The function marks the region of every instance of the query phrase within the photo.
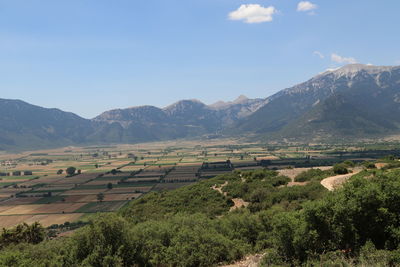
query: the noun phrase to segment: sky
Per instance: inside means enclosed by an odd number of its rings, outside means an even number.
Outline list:
[[[19,99],[36,105],[70,111],[86,118],[92,118],[109,109],[148,105],[163,107],[182,99],[198,99],[208,104],[221,100],[228,101],[242,95],[252,98],[269,96],[280,90],[304,81],[329,68],[334,68],[351,63],[382,65],[400,65],[400,47],[399,20],[400,0],[314,0],[310,1],[280,0],[112,0],[0,0],[0,98]]]

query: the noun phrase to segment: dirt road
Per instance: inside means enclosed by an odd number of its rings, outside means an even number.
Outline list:
[[[324,179],[321,181],[321,185],[322,185],[330,191],[332,191],[336,188],[339,187],[355,174],[359,173],[362,169],[354,169],[352,173],[341,175],[332,176]]]

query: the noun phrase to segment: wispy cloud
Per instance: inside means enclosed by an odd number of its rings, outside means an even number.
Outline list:
[[[326,58],[325,57],[323,53],[322,55],[322,53],[318,51],[314,51],[313,54],[321,58],[322,59]]]
[[[335,53],[334,53],[332,54],[331,55],[331,60],[334,62],[342,64],[353,64],[357,63],[357,60],[355,58],[351,57],[344,57],[339,55]]]
[[[297,7],[297,11],[301,12],[305,12],[310,11],[317,9],[318,6],[315,4],[308,1],[302,1],[300,2],[299,2]]]
[[[236,10],[230,13],[229,14],[229,19],[234,20],[240,20],[245,22],[246,23],[254,23],[271,22],[273,19],[273,15],[277,12],[276,8],[272,6],[266,7],[264,7],[258,4],[246,4],[242,5]]]

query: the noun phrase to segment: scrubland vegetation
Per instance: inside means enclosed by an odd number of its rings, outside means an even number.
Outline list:
[[[360,150],[344,153],[332,148],[314,148],[314,159],[307,157],[309,148],[264,148],[249,146],[233,147],[198,147],[196,153],[181,149],[169,150],[140,151],[141,162],[134,164],[122,154],[121,158],[103,159],[111,164],[90,162],[90,171],[96,178],[82,181],[88,174],[83,165],[75,165],[86,172],[66,178],[55,177],[61,181],[78,180],[79,184],[58,194],[56,186],[52,196],[18,197],[12,199],[20,210],[8,209],[11,205],[0,205],[4,210],[0,219],[9,221],[17,211],[25,214],[35,208],[44,210],[38,215],[17,215],[25,218],[47,218],[47,229],[38,224],[23,224],[3,230],[0,236],[0,266],[214,266],[232,263],[249,255],[263,255],[262,266],[396,266],[400,264],[400,163],[397,156],[381,157],[388,151]],[[19,190],[29,190],[30,194],[41,190],[43,181],[48,185],[54,181],[45,173],[38,179],[25,182],[35,184],[30,188],[17,185]],[[55,205],[75,208],[72,213],[51,215],[65,218],[60,223],[42,213],[51,211]],[[341,177],[348,176],[341,187],[329,192],[320,182],[337,176]],[[59,170],[60,161],[55,160],[49,167],[51,172]],[[80,222],[63,223],[71,216],[75,216]],[[141,188],[142,192],[135,192],[126,185],[135,185],[134,190]],[[154,181],[148,181],[155,176],[163,176]],[[369,161],[356,161],[361,157]],[[102,192],[102,201],[97,196]],[[67,166],[73,166],[71,159]],[[139,172],[140,167],[147,171]],[[154,189],[148,186],[151,182]],[[31,199],[36,202],[27,203]]]
[[[150,193],[132,202],[120,212],[93,217],[87,226],[83,227],[69,237],[50,239],[37,243],[25,238],[19,241],[7,242],[5,236],[18,235],[17,230],[2,234],[1,241],[0,264],[4,266],[179,266],[211,266],[234,261],[252,253],[266,253],[261,264],[267,266],[331,265],[342,266],[397,266],[400,262],[400,169],[366,169],[350,179],[342,188],[329,193],[318,181],[334,170],[324,172],[313,170],[301,174],[296,178],[309,181],[305,186],[286,187],[289,179],[270,170],[237,171],[169,192]],[[248,207],[229,212],[233,198],[240,198],[250,203]],[[215,185],[219,186],[224,194],[212,189]]]

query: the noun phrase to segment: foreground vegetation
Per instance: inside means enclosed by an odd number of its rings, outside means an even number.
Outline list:
[[[33,228],[31,238],[25,232],[31,229],[25,227],[4,232],[0,238],[0,266],[211,266],[235,261],[248,254],[259,253],[265,254],[262,265],[267,266],[331,265],[393,266],[400,265],[400,170],[396,169],[397,159],[390,159],[386,168],[380,170],[369,168],[356,175],[340,189],[330,193],[320,185],[320,180],[333,171],[309,171],[298,176],[299,180],[308,181],[307,185],[290,187],[284,186],[291,180],[271,170],[237,171],[172,191],[148,194],[132,202],[117,214],[113,213],[94,217],[87,226],[81,228],[69,237],[42,240],[42,232],[36,224]],[[249,203],[248,207],[229,211],[237,197]],[[24,236],[21,240],[12,236]]]

